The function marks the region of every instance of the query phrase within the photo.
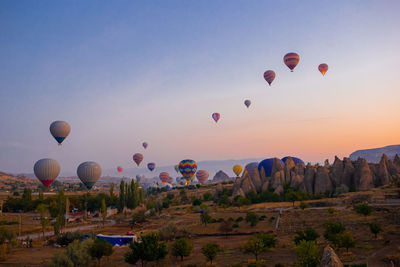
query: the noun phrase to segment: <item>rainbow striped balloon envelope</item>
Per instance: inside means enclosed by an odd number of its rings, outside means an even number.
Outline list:
[[[137,153],[133,155],[133,160],[137,165],[138,166],[139,166],[143,159],[143,155],[139,153]]]
[[[184,159],[186,160],[182,160],[179,164],[179,170],[183,177],[188,181],[194,176],[197,170],[197,164],[194,160],[188,159]]]
[[[159,176],[159,177],[163,184],[164,183],[165,183],[169,181],[170,180],[170,176],[169,173],[165,172],[161,172]]]
[[[293,70],[297,65],[299,62],[300,58],[298,54],[296,53],[290,52],[292,53],[287,53],[284,57],[284,62],[287,67],[293,72]]]
[[[270,86],[271,84],[275,78],[276,75],[274,71],[272,70],[268,70],[264,72],[264,78],[268,83]]]
[[[209,177],[209,173],[207,171],[203,170],[199,170],[198,172],[197,170],[196,176],[198,181],[202,184],[204,184],[208,178]]]

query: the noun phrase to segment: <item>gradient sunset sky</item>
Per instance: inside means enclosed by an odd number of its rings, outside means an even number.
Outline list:
[[[17,173],[30,172],[38,159],[49,157],[58,160],[63,171],[72,172],[83,161],[97,161],[104,169],[118,166],[133,167],[132,154],[144,151],[140,143],[146,141],[150,144],[144,155],[144,163],[152,161],[160,165],[175,164],[185,158],[203,160],[278,157],[292,155],[314,162],[346,156],[356,150],[400,143],[400,55],[400,1],[251,1],[193,1],[25,1],[3,0],[0,6],[0,171]],[[49,124],[55,120],[67,120],[73,129],[61,148],[49,134]],[[288,51],[300,54],[300,62],[292,74],[283,63],[283,57]],[[269,69],[275,70],[277,77],[270,88],[263,79],[263,72]],[[329,69],[324,78],[317,70],[319,63],[328,63]],[[210,117],[214,111],[222,114],[217,125]],[[253,101],[248,110],[242,102],[246,99]]]

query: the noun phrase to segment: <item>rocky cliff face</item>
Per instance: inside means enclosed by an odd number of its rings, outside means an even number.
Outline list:
[[[396,155],[393,160],[389,160],[387,156],[383,154],[379,163],[380,164],[368,163],[365,159],[359,158],[353,162],[350,158],[339,159],[337,156],[331,166],[328,162],[323,166],[307,164],[307,166],[300,164],[296,165],[290,157],[286,161],[284,167],[278,159],[274,159],[271,176],[267,178],[262,167],[260,171],[256,168],[250,172],[245,170],[242,177],[236,179],[233,189],[233,195],[244,195],[250,192],[259,193],[267,190],[271,188],[278,194],[282,193],[284,183],[288,183],[293,187],[298,187],[300,190],[309,192],[313,194],[322,194],[331,193],[350,188],[362,191],[368,190],[372,188],[388,184],[394,181],[400,180],[400,157]]]
[[[226,174],[226,173],[220,170],[220,171],[217,172],[213,178],[212,183],[219,183],[232,181],[235,179],[230,177]]]
[[[323,255],[319,266],[322,267],[343,267],[343,265],[341,261],[333,249],[329,246],[328,246],[324,248],[324,250]]]

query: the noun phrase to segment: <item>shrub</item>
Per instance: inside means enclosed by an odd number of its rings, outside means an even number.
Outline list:
[[[67,246],[75,240],[81,241],[85,238],[83,233],[78,230],[79,231],[71,232],[67,232],[59,235],[56,240],[57,244],[58,244],[61,246]]]
[[[301,200],[299,207],[303,210],[308,206],[308,204],[302,201]]]
[[[250,226],[253,227],[257,225],[259,221],[259,218],[257,214],[253,212],[249,212],[249,214],[248,212],[245,219],[247,223],[250,223]]]
[[[196,198],[195,197],[192,201],[192,205],[194,206],[198,206],[202,204],[202,201],[200,199]]]
[[[336,237],[336,243],[339,248],[346,248],[346,249],[348,253],[348,249],[354,247],[355,245],[355,240],[351,232],[349,231],[345,231],[341,233],[339,233]]]
[[[161,240],[168,241],[174,240],[178,231],[178,230],[174,222],[170,221],[167,225],[163,226],[159,231],[159,236]]]
[[[212,222],[212,218],[211,217],[207,211],[203,211],[203,213],[201,213],[200,218],[200,220],[202,224],[206,225],[211,222]]]
[[[299,244],[295,249],[295,253],[296,253],[300,260],[299,265],[305,267],[317,267],[320,261],[321,256],[320,255],[320,250],[315,241],[309,241],[302,240]]]
[[[236,221],[236,222],[240,222],[243,221],[243,217],[241,216],[237,218]]]
[[[294,239],[295,244],[298,245],[302,240],[309,241],[315,241],[319,236],[319,234],[312,228],[307,228],[301,231],[297,231],[295,236]]]
[[[113,253],[113,249],[112,245],[108,242],[98,239],[96,239],[93,243],[88,249],[89,255],[93,258],[98,260],[98,264],[100,267],[100,262],[102,257],[105,256],[109,256]]]
[[[66,256],[70,259],[74,266],[89,266],[92,259],[90,255],[89,254],[89,248],[93,245],[94,241],[94,240],[90,238],[80,242],[79,240],[75,240],[71,243],[69,244],[65,253]]]
[[[210,261],[212,266],[212,261],[215,259],[218,254],[219,250],[220,252],[220,247],[217,243],[213,242],[209,242],[204,245],[203,246],[201,249],[202,254],[206,257],[207,261]]]
[[[379,224],[373,223],[369,223],[369,225],[371,233],[372,233],[376,236],[374,237],[377,238],[377,234],[379,234],[382,230],[381,226]]]
[[[324,238],[334,243],[335,244],[337,244],[337,235],[344,232],[345,231],[345,227],[342,224],[334,222],[328,222],[324,224],[325,231],[324,234]]]
[[[142,223],[146,221],[146,217],[145,212],[144,210],[140,210],[140,211],[135,212],[132,216],[131,224],[133,225]]]
[[[354,208],[357,213],[367,216],[370,215],[373,209],[373,208],[366,203],[360,203],[358,204],[354,207]]]
[[[172,255],[176,257],[180,257],[182,262],[185,256],[189,256],[193,250],[193,244],[189,239],[185,238],[180,238],[173,243],[171,248],[172,252]]]
[[[239,225],[236,221],[234,224],[233,222],[232,228],[239,228]]]
[[[274,235],[266,235],[262,233],[261,233],[251,237],[246,243],[241,246],[241,250],[245,253],[250,253],[254,255],[255,256],[255,260],[258,261],[258,258],[259,254],[263,252],[268,250],[268,248],[275,246],[276,242],[276,239],[272,236]]]
[[[145,235],[140,238],[142,240],[132,242],[129,246],[131,250],[125,254],[125,261],[130,264],[136,264],[136,262],[140,260],[143,266],[144,262],[148,262],[157,261],[164,258],[168,253],[167,246],[163,243],[159,242],[159,236],[155,233],[152,233]]]
[[[211,201],[213,198],[212,194],[209,192],[207,192],[203,194],[203,197],[204,201]]]
[[[333,214],[334,213],[334,209],[331,207],[330,206],[327,210],[329,214]]]

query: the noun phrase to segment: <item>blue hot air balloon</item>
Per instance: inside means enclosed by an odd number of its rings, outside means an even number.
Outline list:
[[[272,172],[273,162],[274,162],[274,158],[267,158],[269,159],[265,159],[258,164],[258,170],[261,174],[261,170],[263,167],[266,177],[270,177]],[[282,160],[278,159],[281,163],[283,167],[284,166],[284,162]]]
[[[305,165],[304,161],[299,158],[290,156],[294,162],[295,164],[296,165],[303,164]],[[283,162],[287,162],[285,161],[287,160],[289,156],[287,156],[281,159]]]

